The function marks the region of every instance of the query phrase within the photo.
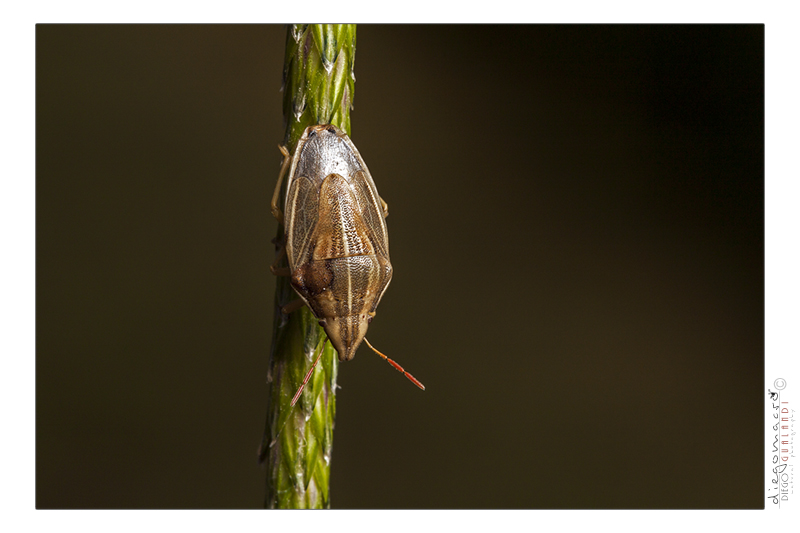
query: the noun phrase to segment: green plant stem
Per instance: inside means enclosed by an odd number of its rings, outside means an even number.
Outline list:
[[[259,455],[262,461],[268,461],[266,507],[271,508],[330,508],[329,479],[335,409],[335,398],[338,358],[330,343],[326,343],[319,363],[295,407],[290,406],[291,400],[313,362],[325,338],[324,332],[308,308],[304,307],[288,315],[282,313],[280,308],[298,297],[291,287],[287,277],[278,277],[275,296],[275,314],[268,380],[270,388],[267,424]],[[350,113],[354,89],[355,25],[310,24],[289,26],[287,33],[283,86],[284,95],[283,110],[286,127],[283,143],[292,154],[302,133],[309,125],[333,124],[350,135]],[[283,241],[284,228],[279,225],[277,240]]]

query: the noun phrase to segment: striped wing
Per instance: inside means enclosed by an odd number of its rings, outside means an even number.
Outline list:
[[[287,238],[286,247],[290,270],[294,270],[297,266],[306,262],[313,251],[312,237],[318,220],[318,212],[319,196],[318,187],[305,176],[299,176],[292,181],[287,196],[287,210],[285,223],[287,230]]]
[[[350,183],[351,189],[360,209],[364,224],[364,230],[375,251],[376,255],[388,261],[389,257],[388,240],[388,234],[381,203],[376,190],[368,176],[364,171],[360,170],[355,173],[354,178]]]

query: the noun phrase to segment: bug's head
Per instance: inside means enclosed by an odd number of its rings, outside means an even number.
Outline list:
[[[336,317],[329,317],[320,321],[320,325],[324,328],[326,333],[332,344],[338,353],[339,360],[343,362],[353,359],[355,353],[365,336],[368,328],[369,323],[372,319],[372,315],[363,313],[346,316]]]

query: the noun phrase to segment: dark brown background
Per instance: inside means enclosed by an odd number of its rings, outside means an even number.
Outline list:
[[[388,204],[394,276],[369,338],[428,385],[423,393],[366,349],[341,367],[332,471],[332,503],[337,508],[763,507],[764,214],[763,115],[764,26],[359,26],[353,137]],[[282,137],[280,81],[285,33],[283,26],[65,26],[37,25],[37,508],[256,508],[263,505],[265,473],[255,462],[265,419],[274,280],[269,273],[276,227],[268,206],[281,158],[276,146]]]

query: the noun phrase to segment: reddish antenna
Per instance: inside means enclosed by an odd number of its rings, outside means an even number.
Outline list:
[[[373,347],[365,337],[364,340],[370,349],[371,349],[377,354],[385,360],[397,370],[402,373],[411,381],[421,389],[426,390],[423,384],[406,371],[401,366],[391,359]]]
[[[409,373],[403,369],[404,368],[390,358],[373,347],[365,337],[364,340],[369,348],[385,360],[397,370],[402,373],[411,381],[421,389],[425,391],[425,386],[418,380]],[[295,394],[291,402],[291,406],[294,406],[297,402],[319,361],[324,350],[325,344],[328,340],[327,335],[322,344],[319,354],[304,379],[301,385]]]
[[[326,336],[319,353],[311,368],[306,375],[301,385],[295,394],[292,400],[290,405],[293,407],[295,405],[311,376],[324,351],[325,344],[328,340],[327,336]]]

